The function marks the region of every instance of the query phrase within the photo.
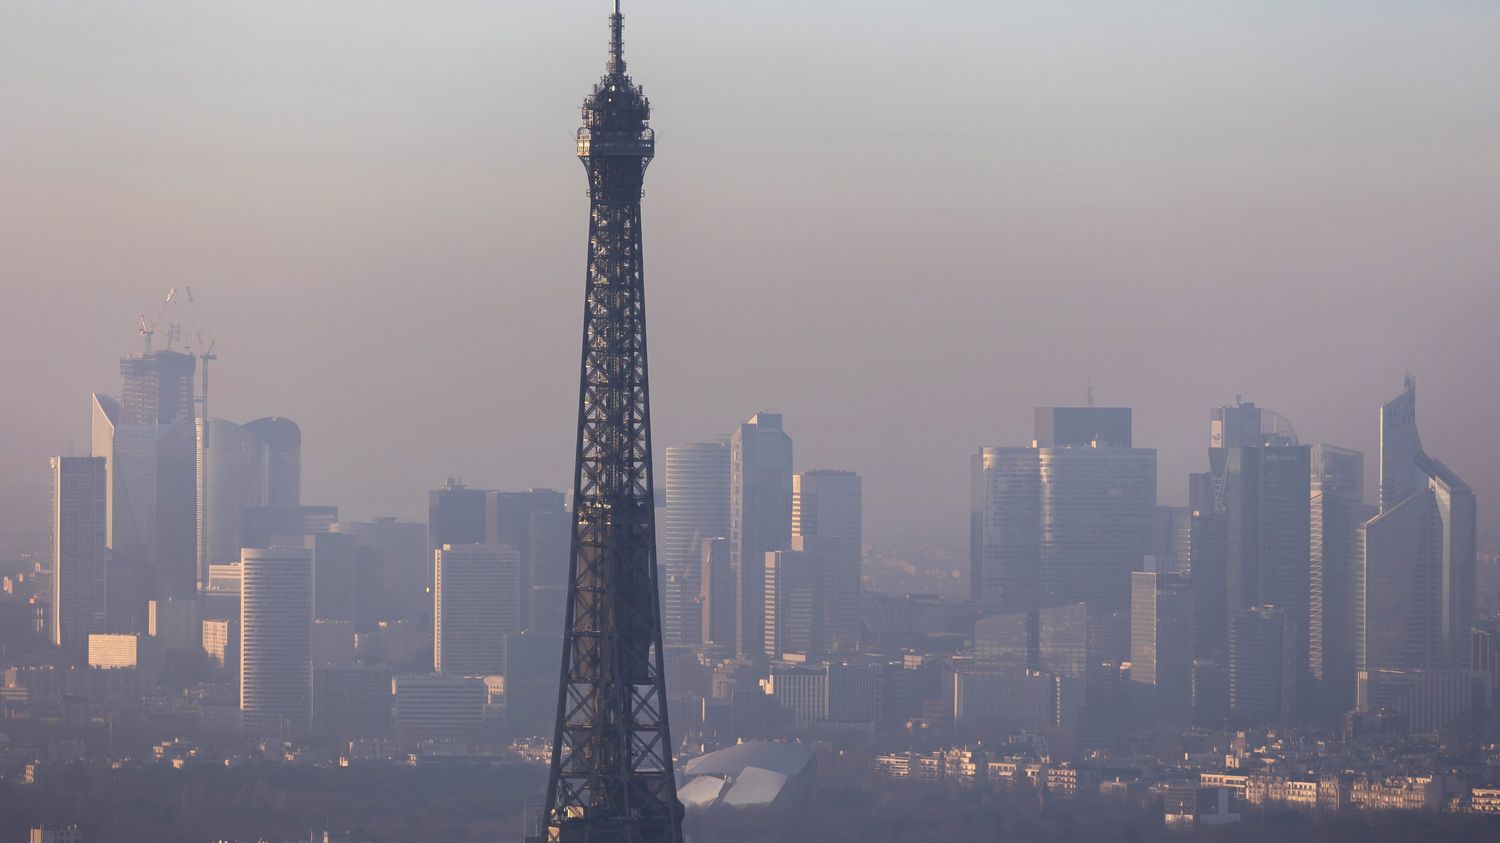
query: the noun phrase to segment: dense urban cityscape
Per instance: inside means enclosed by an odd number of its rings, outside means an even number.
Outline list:
[[[568,488],[518,488],[502,477],[432,476],[423,520],[347,517],[347,504],[304,496],[304,457],[329,444],[278,414],[239,422],[210,415],[210,367],[222,365],[191,286],[174,287],[138,317],[137,349],[119,358],[119,378],[89,395],[88,446],[35,455],[36,473],[50,471],[50,546],[0,555],[0,842],[91,843],[150,840],[381,843],[385,841],[1152,840],[1472,840],[1500,838],[1500,554],[1483,540],[1465,453],[1420,435],[1418,377],[1397,372],[1361,420],[1379,440],[1378,454],[1297,436],[1298,409],[1205,397],[1195,442],[1143,442],[1131,406],[1096,406],[1091,385],[1076,406],[1035,406],[1030,441],[973,441],[949,480],[968,491],[967,532],[946,543],[875,543],[867,536],[862,465],[810,465],[794,448],[799,419],[748,394],[717,435],[653,449],[647,379],[641,198],[644,173],[656,150],[650,101],[626,72],[622,11],[615,0],[606,70],[584,103],[576,144],[591,196],[575,472]],[[1159,473],[1158,447],[1193,447],[1200,469],[1181,477]],[[1186,505],[1163,504],[1160,489],[1185,490]]]

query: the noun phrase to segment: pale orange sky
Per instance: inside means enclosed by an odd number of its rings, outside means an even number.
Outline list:
[[[1081,402],[1090,381],[1102,403],[1134,406],[1137,444],[1160,449],[1161,501],[1183,503],[1187,472],[1203,468],[1207,409],[1240,394],[1288,415],[1303,439],[1361,448],[1375,474],[1378,406],[1416,373],[1424,445],[1475,486],[1490,536],[1500,514],[1500,374],[1500,6],[1491,2],[1058,3],[627,0],[627,58],[657,107],[658,157],[647,176],[645,231],[656,450],[726,431],[761,407],[783,410],[801,468],[848,468],[863,474],[870,539],[966,542],[967,454],[983,445],[1027,442],[1033,405]],[[168,2],[3,2],[0,11],[0,395],[0,553],[45,539],[48,454],[86,449],[90,390],[118,391],[118,356],[138,349],[134,320],[173,286],[192,285],[218,348],[213,414],[240,421],[275,413],[304,428],[306,498],[360,517],[389,513],[421,518],[424,492],[452,474],[491,488],[570,484],[587,201],[572,142],[581,99],[604,66],[608,2]]]

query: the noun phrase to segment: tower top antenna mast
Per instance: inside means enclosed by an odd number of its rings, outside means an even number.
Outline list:
[[[626,66],[623,54],[623,17],[620,0],[614,0],[611,18],[611,38],[610,57],[608,67],[609,73],[625,73]]]

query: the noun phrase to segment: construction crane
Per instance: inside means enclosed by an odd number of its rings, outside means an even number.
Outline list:
[[[162,304],[155,317],[148,322],[144,313],[138,315],[140,328],[138,332],[144,339],[144,353],[148,355],[151,353],[151,344],[155,326],[165,313],[166,309],[172,302],[176,293],[176,288],[170,288]]]

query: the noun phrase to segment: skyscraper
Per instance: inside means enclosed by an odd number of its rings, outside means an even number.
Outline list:
[[[442,488],[430,491],[427,528],[428,546],[424,577],[427,593],[428,606],[426,612],[430,614],[433,610],[431,604],[434,581],[434,562],[436,550],[447,544],[455,545],[485,543],[488,537],[487,512],[489,493],[485,490],[467,488],[457,478],[449,477]]]
[[[385,598],[384,616],[391,619],[417,620],[427,613],[426,578],[427,540],[425,524],[399,521],[393,517],[381,517],[369,522],[340,522],[333,527],[336,532],[352,535],[358,542],[376,553],[381,565],[380,579]]]
[[[737,635],[739,653],[751,658],[761,658],[764,653],[764,561],[766,553],[785,549],[790,545],[792,494],[792,439],[784,432],[781,414],[759,413],[735,430],[731,443],[730,527],[731,563],[737,573],[738,626]]]
[[[828,611],[831,602],[825,598],[829,568],[838,564],[842,549],[839,539],[810,536],[793,536],[791,549],[766,553],[765,561],[765,654],[768,659],[782,658],[789,654],[822,654],[829,650]]]
[[[121,423],[127,425],[164,426],[193,417],[194,376],[196,360],[193,356],[168,349],[122,358],[120,367],[123,383],[121,395]]]
[[[1212,473],[1205,472],[1189,474],[1190,546],[1190,568],[1196,612],[1194,648],[1195,657],[1226,664],[1228,649],[1228,593],[1227,576],[1228,554],[1228,519],[1221,495],[1217,494]]]
[[[244,729],[253,734],[273,736],[307,734],[312,717],[312,664],[311,641],[313,617],[313,552],[303,547],[274,547],[265,549],[244,549],[241,560],[240,674],[240,707]]]
[[[1312,446],[1310,533],[1309,673],[1316,687],[1317,713],[1326,722],[1354,706],[1356,689],[1354,625],[1355,573],[1360,560],[1357,534],[1360,526],[1376,514],[1375,508],[1363,504],[1363,455],[1356,451],[1320,444]]]
[[[1042,448],[1077,447],[1132,448],[1132,412],[1130,408],[1089,406],[1085,407],[1043,407],[1034,409],[1035,446]]]
[[[794,546],[797,538],[817,539],[827,545],[822,571],[823,619],[826,647],[831,650],[856,650],[859,645],[861,622],[862,491],[860,475],[846,471],[817,470],[795,474],[793,478],[792,531]]]
[[[663,637],[667,644],[699,644],[705,640],[700,597],[703,585],[700,575],[702,567],[702,545],[704,540],[728,536],[730,531],[730,448],[726,441],[718,440],[668,448],[666,452],[666,489],[667,505],[662,553],[662,575],[665,579],[665,601],[663,607]]]
[[[155,521],[148,563],[148,597],[191,599],[197,592],[196,512],[197,478],[196,436],[193,411],[195,357],[168,349],[122,359],[121,423],[128,426],[154,427],[156,431]]]
[[[518,620],[520,629],[528,629],[534,615],[534,589],[566,589],[569,526],[563,493],[549,489],[532,489],[525,491],[494,491],[486,493],[486,543],[511,546],[517,550],[520,558]],[[539,623],[557,625],[562,621],[559,616],[537,617]]]
[[[1090,647],[1088,609],[1082,602],[1020,612],[989,616],[975,622],[975,665],[985,671],[1013,672],[1027,670],[1048,672],[1067,679],[1072,692],[1080,697],[1087,683],[1089,669],[1097,654]]]
[[[1416,424],[1416,392],[1414,379],[1409,376],[1405,379],[1403,393],[1382,405],[1380,417],[1380,485],[1379,507],[1382,513],[1391,510],[1417,492],[1417,474],[1414,467],[1422,448]]]
[[[1017,447],[991,448],[983,448],[971,460],[971,493],[976,497],[970,508],[979,521],[970,539],[978,544],[971,550],[970,597],[990,609],[1003,612],[1024,611],[1040,604],[1041,529],[1040,459],[1038,449]]]
[[[972,470],[978,474],[971,485],[981,499],[971,508],[980,513],[979,552],[970,555],[978,563],[979,599],[993,609],[1013,611],[1071,602],[1087,602],[1092,626],[1106,658],[1123,659],[1129,647],[1130,572],[1140,570],[1153,545],[1156,498],[1156,451],[1132,447],[1126,408],[1040,408],[1036,442],[1029,448],[985,448],[974,458]]]
[[[191,598],[197,592],[197,452],[193,407],[194,357],[167,349],[121,359],[122,388],[120,401],[95,393],[93,411],[93,454],[107,459],[108,542],[113,555],[111,564],[122,567],[119,583],[135,582],[140,590],[126,602],[122,593],[120,625],[138,628],[147,598]]]
[[[1192,511],[1190,507],[1168,506],[1157,505],[1156,512],[1153,548],[1155,571],[1187,573],[1191,571],[1191,537]]]
[[[519,551],[508,545],[480,544],[458,545],[448,544],[436,551],[434,637],[434,670],[439,673],[459,675],[502,675],[505,667],[505,636],[520,632]]]
[[[1294,703],[1311,689],[1307,683],[1309,607],[1312,582],[1310,555],[1311,449],[1297,443],[1295,432],[1282,415],[1238,399],[1235,403],[1210,410],[1209,472],[1195,476],[1191,489],[1194,512],[1193,565],[1199,599],[1199,656],[1218,659],[1220,642],[1228,644],[1228,627],[1237,613],[1262,605],[1275,605],[1292,632]]]
[[[737,588],[736,573],[730,562],[730,544],[727,537],[702,540],[700,548],[700,598],[704,642],[724,647],[730,653],[736,652],[737,632]]]
[[[52,457],[51,462],[52,482],[52,583],[51,642],[73,657],[81,657],[86,649],[89,634],[107,631],[106,468],[106,460],[101,457]]]
[[[243,427],[257,437],[261,453],[258,462],[264,473],[263,505],[279,507],[299,506],[301,502],[301,428],[289,418],[267,417],[249,422]]]
[[[487,521],[488,491],[466,487],[456,478],[446,478],[444,487],[429,492],[428,531],[429,556],[444,545],[485,543],[487,536]]]
[[[1232,615],[1229,626],[1229,702],[1232,716],[1243,723],[1279,724],[1288,722],[1295,716],[1297,685],[1296,631],[1294,622],[1278,607],[1258,606],[1237,611]]]
[[[1134,572],[1132,576],[1130,682],[1147,692],[1142,701],[1161,718],[1184,723],[1190,719],[1192,711],[1193,632],[1194,626],[1193,593],[1188,575],[1175,572]]]
[[[676,795],[664,674],[656,556],[641,225],[643,172],[655,153],[649,101],[627,74],[623,52],[623,19],[616,0],[608,71],[585,101],[576,150],[588,174],[591,208],[579,398],[571,566],[564,649],[547,797],[547,837],[555,843],[681,843],[683,808]]]
[[[1408,377],[1402,394],[1381,407],[1381,512],[1361,528],[1362,557],[1356,577],[1356,645],[1358,670],[1464,667],[1469,663],[1469,632],[1473,622],[1476,576],[1476,503],[1472,490],[1449,468],[1424,452],[1417,434],[1415,382]]]
[[[244,544],[244,520],[246,507],[265,505],[265,476],[263,468],[263,446],[258,436],[248,428],[220,419],[211,419],[208,423],[207,445],[200,457],[206,464],[207,477],[197,501],[198,515],[197,575],[200,585],[207,586],[209,565],[235,563]]]

